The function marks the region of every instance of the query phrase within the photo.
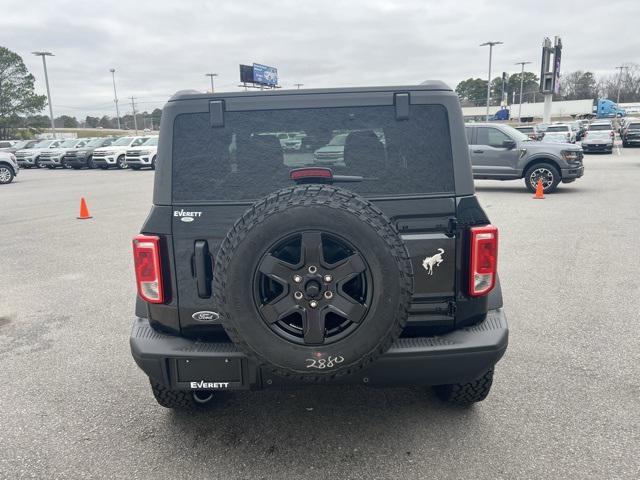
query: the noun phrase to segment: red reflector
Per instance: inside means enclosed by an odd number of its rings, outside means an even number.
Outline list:
[[[159,248],[159,237],[155,236],[139,235],[133,239],[133,251],[137,288],[139,296],[144,300],[151,303],[164,303],[164,298]]]
[[[329,179],[334,178],[331,169],[327,168],[322,168],[314,167],[312,168],[305,168],[295,169],[290,171],[290,178],[295,181],[297,180],[306,179],[320,178],[325,179],[325,178]]]
[[[474,227],[470,229],[471,235],[470,244],[471,248],[470,255],[469,292],[471,296],[479,296],[487,294],[494,288],[497,274],[498,236],[498,229],[491,225],[481,227]]]

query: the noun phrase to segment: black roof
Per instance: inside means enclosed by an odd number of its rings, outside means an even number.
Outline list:
[[[333,93],[385,92],[386,91],[441,91],[452,92],[452,89],[443,82],[435,80],[429,80],[417,85],[391,86],[355,87],[332,88],[312,89],[277,89],[257,90],[246,92],[240,91],[232,92],[206,93],[193,90],[184,90],[176,92],[168,101],[203,99],[212,98],[222,98],[252,96],[302,95],[312,94]]]

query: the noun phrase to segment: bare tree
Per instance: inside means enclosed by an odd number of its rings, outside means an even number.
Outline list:
[[[597,90],[599,98],[607,98],[615,100],[617,96],[618,89],[620,89],[620,103],[640,102],[640,65],[636,64],[627,64],[625,69],[620,73],[613,74],[606,76],[600,78],[597,83]]]

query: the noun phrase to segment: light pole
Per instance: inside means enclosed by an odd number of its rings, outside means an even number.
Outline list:
[[[521,65],[522,69],[521,70],[520,94],[519,101],[519,106],[518,119],[520,123],[521,121],[521,112],[523,96],[523,86],[524,70],[524,66],[533,62],[524,61],[526,62],[518,62],[514,64],[517,65]]]
[[[47,94],[49,107],[51,124],[53,138],[56,138],[56,135],[54,121],[53,111],[51,99],[50,90],[47,71],[46,61],[45,56],[55,56],[51,52],[41,51],[36,51],[31,53],[37,56],[41,56],[43,64]]]
[[[485,42],[479,46],[489,46],[489,59],[488,80],[487,91],[486,114],[486,121],[489,121],[490,92],[491,84],[491,72],[492,56],[492,52],[493,46],[503,44],[503,42],[499,41],[492,42]]]
[[[620,100],[621,82],[622,75],[622,71],[623,69],[627,69],[630,67],[626,66],[623,65],[621,66],[616,67],[616,69],[620,69],[620,72],[618,81],[617,96],[617,100],[616,104],[619,104]]]
[[[115,80],[115,69],[111,67],[110,71],[112,74],[113,83],[114,95],[114,100],[116,109],[117,119],[117,123],[118,129],[121,129],[118,102]]]
[[[211,92],[213,95],[214,91],[214,77],[216,77],[219,75],[216,73],[208,73],[204,75],[210,77],[211,83]]]

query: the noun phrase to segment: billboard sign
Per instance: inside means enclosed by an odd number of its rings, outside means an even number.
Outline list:
[[[252,66],[250,65],[246,65],[240,64],[240,81],[243,83],[253,83],[254,81],[253,76],[254,78],[254,71]]]
[[[253,65],[253,82],[258,84],[271,86],[274,87],[278,84],[277,68],[255,63]]]

